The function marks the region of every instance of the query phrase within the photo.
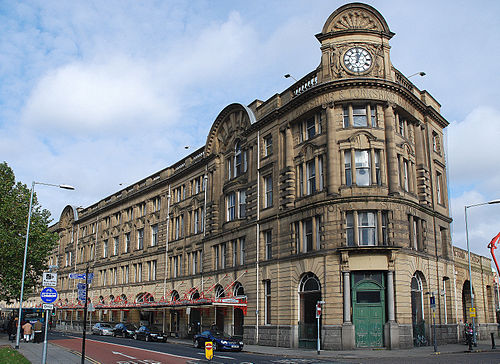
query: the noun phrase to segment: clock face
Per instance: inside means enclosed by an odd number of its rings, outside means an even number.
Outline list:
[[[367,71],[370,67],[372,63],[372,58],[369,52],[363,48],[359,47],[355,47],[348,50],[344,55],[344,63],[347,69],[352,72],[359,73]]]

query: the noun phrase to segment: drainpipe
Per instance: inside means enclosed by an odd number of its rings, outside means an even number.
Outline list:
[[[260,131],[257,131],[257,199],[256,218],[257,222],[256,227],[256,344],[260,343],[259,342],[259,261],[260,239],[260,226],[259,222],[260,216]]]
[[[170,184],[168,188],[167,201],[167,214],[166,219],[167,223],[166,234],[166,240],[165,261],[164,281],[163,286],[163,297],[165,301],[166,299],[166,284],[168,268],[168,256],[169,234],[169,227],[170,221],[169,217],[170,203],[171,195]],[[165,332],[165,324],[166,308],[164,308],[163,311],[163,332]]]

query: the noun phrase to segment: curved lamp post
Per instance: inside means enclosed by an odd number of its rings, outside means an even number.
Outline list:
[[[36,184],[56,187],[64,189],[72,190],[76,189],[72,186],[63,184],[58,185],[33,181],[32,183],[30,200],[27,227],[24,253],[23,268],[19,306],[18,320],[16,338],[16,343],[15,348],[19,350],[20,336],[21,322],[22,310],[22,306],[24,289],[24,285],[26,266],[27,254],[28,246],[28,242],[30,226],[32,210],[32,204],[34,192],[34,188]]]
[[[465,215],[465,222],[466,240],[468,255],[468,263],[470,290],[471,304],[471,308],[475,307],[474,306],[474,297],[472,285],[471,263],[469,242],[468,235],[467,209],[473,207],[486,205],[491,204],[500,204],[500,199],[496,199],[498,200],[494,200],[482,203],[477,204],[467,205],[464,207]],[[475,317],[472,317],[473,331],[473,338],[474,346],[477,346],[476,335],[475,321]]]

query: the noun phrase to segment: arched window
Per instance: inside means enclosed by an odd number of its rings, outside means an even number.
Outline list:
[[[421,274],[420,272],[416,272],[412,277],[411,282],[411,290],[412,312],[412,320],[414,324],[422,322],[424,319],[424,313],[423,286]]]
[[[173,302],[178,301],[180,297],[178,292],[175,289],[171,294],[171,301]]]
[[[233,295],[237,297],[240,296],[245,296],[243,285],[239,282],[236,282],[233,287]]]
[[[305,274],[302,278],[299,285],[299,292],[306,292],[321,291],[321,285],[318,278],[313,273],[309,272],[310,273]]]
[[[225,297],[225,293],[224,289],[221,285],[217,285],[215,289],[215,299]]]
[[[200,294],[199,294],[198,290],[195,290],[195,291],[191,293],[190,299],[192,300],[196,300],[200,298]]]
[[[113,303],[115,299],[114,295],[110,295],[109,298],[110,303]]]
[[[104,298],[105,297],[101,296],[99,298],[99,302],[100,304],[104,304],[105,303]]]
[[[123,294],[120,296],[122,301],[125,302],[127,302],[127,296],[124,294]]]

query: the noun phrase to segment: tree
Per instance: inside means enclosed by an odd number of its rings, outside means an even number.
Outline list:
[[[20,295],[26,233],[27,227],[29,204],[31,191],[26,185],[15,181],[14,173],[7,163],[3,161],[0,165],[0,300],[9,303],[18,300]],[[57,234],[49,231],[49,225],[51,221],[49,211],[40,206],[34,193],[33,199],[30,232],[28,242],[28,248],[24,289],[24,296],[29,295],[35,288],[40,286],[40,278],[43,271],[47,269],[47,259],[57,242]]]

